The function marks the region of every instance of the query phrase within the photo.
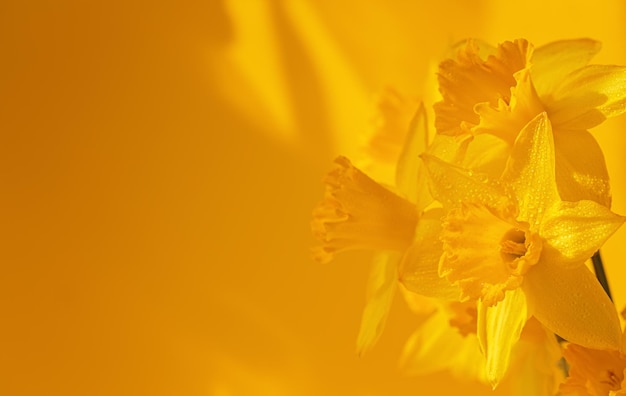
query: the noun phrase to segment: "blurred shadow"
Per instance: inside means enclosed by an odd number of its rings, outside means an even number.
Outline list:
[[[316,71],[309,52],[307,52],[306,44],[301,41],[285,9],[286,5],[281,2],[272,2],[272,14],[276,23],[280,52],[286,80],[288,84],[289,95],[293,106],[296,127],[302,139],[302,144],[309,152],[318,153],[318,158],[329,159],[331,143],[331,128],[321,81]]]

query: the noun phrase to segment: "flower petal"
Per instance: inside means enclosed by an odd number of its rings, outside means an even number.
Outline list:
[[[433,197],[442,203],[444,207],[457,206],[462,202],[468,202],[485,205],[493,208],[500,207],[513,207],[514,203],[505,192],[505,190],[498,180],[491,180],[488,175],[445,162],[434,156],[427,154],[423,154],[422,157],[430,178],[430,187]]]
[[[513,389],[510,396],[553,396],[557,394],[558,386],[564,379],[564,373],[558,362],[562,359],[561,348],[554,334],[541,325],[536,318],[531,317],[526,323],[519,340],[514,349],[509,370],[510,375],[506,377],[510,379]]]
[[[563,77],[575,70],[587,65],[594,55],[600,51],[601,47],[601,43],[596,40],[586,39],[563,40],[550,43],[536,48],[533,54],[531,72],[536,89],[540,96],[549,95],[555,88]]]
[[[438,267],[442,251],[442,243],[439,238],[443,213],[442,209],[434,209],[424,213],[417,225],[414,244],[406,251],[400,267],[400,281],[409,291],[431,297],[435,297],[444,300],[458,300],[461,291],[445,279],[439,276]]]
[[[439,309],[413,333],[405,345],[399,364],[401,369],[408,375],[422,375],[448,369],[458,376],[474,380],[476,379],[485,380],[485,364],[475,334],[464,336],[449,325],[449,318],[445,310]]]
[[[559,201],[559,195],[556,187],[555,176],[554,144],[551,126],[546,113],[541,113],[526,125],[522,130],[515,144],[503,175],[502,180],[509,183],[514,188],[518,201],[519,211],[518,220],[528,222],[532,230],[536,229],[540,223],[546,208]]]
[[[591,65],[580,69],[568,75],[550,97],[545,98],[545,104],[553,124],[560,130],[573,130],[588,129],[598,125],[608,118],[624,113],[626,109],[626,67],[606,65]]]
[[[494,178],[500,178],[511,151],[511,145],[500,138],[490,134],[480,134],[472,137],[471,144],[469,144],[464,156],[462,163],[466,168],[485,173]]]
[[[418,214],[433,201],[427,186],[426,172],[418,156],[425,152],[428,146],[428,122],[424,105],[421,103],[411,122],[404,146],[398,160],[396,171],[396,185],[399,191],[411,202],[416,204]]]
[[[512,350],[519,338],[528,317],[525,296],[520,288],[505,292],[505,298],[494,306],[488,306],[480,302],[478,304],[478,319],[477,334],[481,348],[486,358],[486,377],[494,389],[506,373],[510,360]]]
[[[397,271],[400,255],[396,253],[382,253],[375,256],[370,274],[370,278],[368,284],[367,299],[367,303],[362,316],[361,324],[357,340],[357,354],[362,355],[370,349],[376,343],[383,331],[389,311],[397,286]]]
[[[609,177],[603,153],[594,137],[586,130],[568,131],[564,133],[555,133],[554,138],[556,154],[556,177],[559,194],[564,201],[592,200],[607,207],[611,207],[611,195]]]
[[[526,294],[530,314],[534,315],[544,326],[568,341],[591,348],[600,349],[618,349],[621,335],[620,324],[616,309],[597,280],[586,266],[582,264],[575,268],[565,269],[547,261],[541,261],[527,272],[522,288]]]
[[[580,201],[578,202],[561,202],[550,209],[544,218],[540,233],[547,242],[544,246],[543,257],[553,263],[560,265],[565,263],[576,265],[592,256],[604,243],[625,221],[625,217],[615,214],[605,207],[593,201]]]

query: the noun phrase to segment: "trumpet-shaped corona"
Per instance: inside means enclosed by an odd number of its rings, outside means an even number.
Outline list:
[[[312,230],[314,234],[324,245],[314,250],[314,257],[321,262],[329,262],[334,254],[342,251],[363,249],[368,250],[404,250],[411,244],[417,220],[417,213],[414,205],[377,183],[355,167],[344,157],[338,157],[335,162],[337,167],[325,177],[326,191],[325,198],[313,211]]]

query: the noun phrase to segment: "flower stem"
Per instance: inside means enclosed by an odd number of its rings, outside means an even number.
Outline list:
[[[612,301],[612,298],[606,274],[604,270],[603,263],[601,257],[599,249],[592,257],[592,261],[594,270],[596,277],[602,286],[608,296]]]

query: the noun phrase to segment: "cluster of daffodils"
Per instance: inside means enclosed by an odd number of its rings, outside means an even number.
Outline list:
[[[399,291],[411,308],[427,317],[407,342],[400,363],[409,373],[420,374],[444,369],[496,386],[503,381],[520,381],[513,387],[521,394],[546,395],[592,395],[625,394],[626,343],[616,308],[587,262],[626,219],[610,211],[611,198],[608,174],[601,149],[588,130],[610,117],[626,112],[626,67],[588,64],[601,45],[588,39],[555,42],[538,48],[521,39],[493,48],[471,39],[456,49],[454,55],[439,64],[437,76],[442,99],[431,108],[390,91],[381,103],[383,118],[372,148],[370,168],[385,167],[391,159],[395,165],[395,180],[375,181],[344,157],[337,158],[335,169],[327,175],[325,199],[314,209],[312,227],[321,244],[313,253],[318,262],[328,262],[339,252],[356,249],[376,251],[358,341],[359,354],[372,347],[380,336],[394,295]],[[434,133],[426,118],[434,112]]]

